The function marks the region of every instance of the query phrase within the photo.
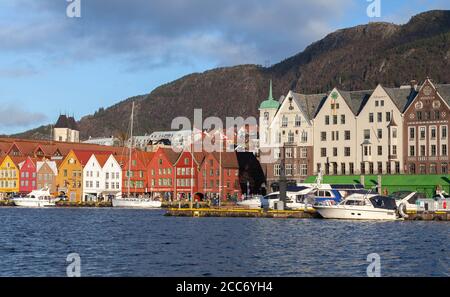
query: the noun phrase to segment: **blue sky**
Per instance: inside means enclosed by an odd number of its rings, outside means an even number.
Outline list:
[[[378,21],[405,23],[415,14],[432,9],[450,9],[450,0],[381,0],[381,18],[368,18],[366,8],[371,3],[366,0],[129,0],[81,0],[81,18],[68,18],[66,14],[67,0],[0,0],[0,116],[0,134],[20,132],[39,125],[54,122],[60,113],[73,114],[77,119],[132,96],[147,93],[162,84],[193,72],[201,72],[214,67],[253,63],[264,65],[273,64],[301,51],[308,45],[337,29]]]

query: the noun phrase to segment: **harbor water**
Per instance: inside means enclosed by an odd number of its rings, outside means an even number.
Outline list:
[[[346,221],[310,219],[217,218],[165,217],[163,211],[134,210],[105,208],[93,209],[44,209],[0,208],[1,225],[0,231],[0,276],[66,276],[66,268],[71,263],[65,260],[70,253],[78,253],[81,260],[81,276],[360,276],[364,277],[368,266],[367,255],[377,253],[380,257],[381,276],[450,276],[450,224],[446,222],[430,222],[418,221],[386,222]]]

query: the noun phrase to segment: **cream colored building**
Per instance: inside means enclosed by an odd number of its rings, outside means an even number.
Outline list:
[[[76,142],[76,143],[80,142],[79,135],[79,129],[77,123],[73,117],[69,117],[65,115],[60,115],[56,124],[53,129],[53,140],[61,142]]]
[[[398,174],[403,173],[403,118],[402,113],[406,108],[411,92],[411,88],[388,88],[378,85],[366,102],[363,103],[363,106],[357,117],[357,155],[358,173],[363,174]]]

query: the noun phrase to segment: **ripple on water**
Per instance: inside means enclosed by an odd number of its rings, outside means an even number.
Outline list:
[[[66,269],[66,258],[69,253],[79,253],[82,261],[82,274],[86,276],[305,276],[364,276],[368,265],[367,254],[378,253],[381,258],[382,276],[448,276],[450,259],[449,249],[449,224],[445,222],[360,222],[325,220],[284,220],[231,218],[186,218],[164,217],[161,211],[104,209],[31,209],[1,208],[0,213],[4,223],[0,231],[0,276],[64,276]]]

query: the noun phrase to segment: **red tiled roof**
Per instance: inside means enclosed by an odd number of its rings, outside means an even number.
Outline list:
[[[108,160],[111,155],[112,154],[96,154],[98,153],[94,154],[96,159],[97,159],[97,160],[101,167],[103,167]]]
[[[81,164],[83,167],[87,163],[93,154],[96,155],[102,155],[106,154],[109,155],[113,153],[109,152],[98,151],[82,150],[73,150],[73,151],[76,156],[78,160]]]

